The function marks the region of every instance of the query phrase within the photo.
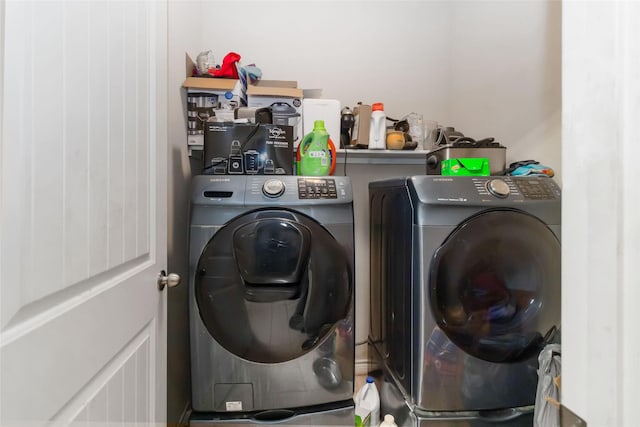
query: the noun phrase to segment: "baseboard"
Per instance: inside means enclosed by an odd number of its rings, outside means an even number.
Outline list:
[[[357,376],[368,375],[369,373],[379,369],[378,363],[371,361],[367,359],[360,359],[355,361],[355,375]]]

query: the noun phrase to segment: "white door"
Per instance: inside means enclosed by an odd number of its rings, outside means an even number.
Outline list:
[[[0,194],[0,425],[126,424],[144,425],[164,422],[166,403],[166,292],[158,291],[157,276],[166,263],[166,4],[159,1],[0,1],[1,184]]]

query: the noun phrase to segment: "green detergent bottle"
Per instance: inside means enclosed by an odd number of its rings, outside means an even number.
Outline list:
[[[305,135],[298,148],[300,156],[298,166],[298,175],[315,176],[325,176],[329,175],[331,166],[331,155],[329,147],[329,135],[325,127],[323,120],[315,120],[313,131]]]

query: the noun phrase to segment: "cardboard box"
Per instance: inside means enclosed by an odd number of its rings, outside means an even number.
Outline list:
[[[365,104],[358,104],[354,109],[354,126],[352,132],[352,140],[351,144],[360,148],[368,148],[372,109],[371,105]]]
[[[230,111],[232,115],[234,109],[244,105],[243,91],[246,92],[246,88],[243,89],[241,81],[234,79],[191,76],[195,65],[192,59],[186,54],[185,63],[186,68],[185,72],[186,76],[183,86],[187,91],[188,136],[187,141],[188,145],[202,146],[204,142],[203,138],[204,130],[204,122],[218,116],[225,112]]]
[[[331,139],[336,147],[340,148],[340,132],[341,110],[341,104],[339,100],[335,99],[323,99],[305,98],[303,101],[303,136],[313,131],[315,120],[324,120],[325,128],[329,134]]]
[[[187,132],[189,145],[197,144],[199,140],[202,145],[205,124],[211,117],[215,116],[215,112],[218,104],[218,95],[205,92],[190,92],[187,96]]]
[[[269,124],[247,124],[207,122],[205,126],[204,141],[203,174],[226,174],[293,175],[293,127]]]
[[[293,141],[294,147],[297,147],[303,135],[302,122],[302,118],[303,110],[302,105],[303,93],[302,89],[297,88],[297,82],[289,81],[278,81],[268,80],[258,82],[258,84],[249,84],[247,90],[247,107],[270,107],[272,115],[272,123],[276,125],[293,126]]]

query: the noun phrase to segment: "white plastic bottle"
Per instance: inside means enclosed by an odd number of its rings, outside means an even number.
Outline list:
[[[386,115],[384,111],[384,103],[374,103],[372,105],[371,122],[368,149],[386,149]]]
[[[393,415],[387,414],[384,416],[384,420],[380,423],[379,427],[398,427],[396,423],[395,422]]]
[[[358,392],[355,399],[355,403],[356,407],[361,407],[371,412],[369,426],[378,426],[380,421],[380,397],[373,378],[374,377],[368,376],[365,384]]]

